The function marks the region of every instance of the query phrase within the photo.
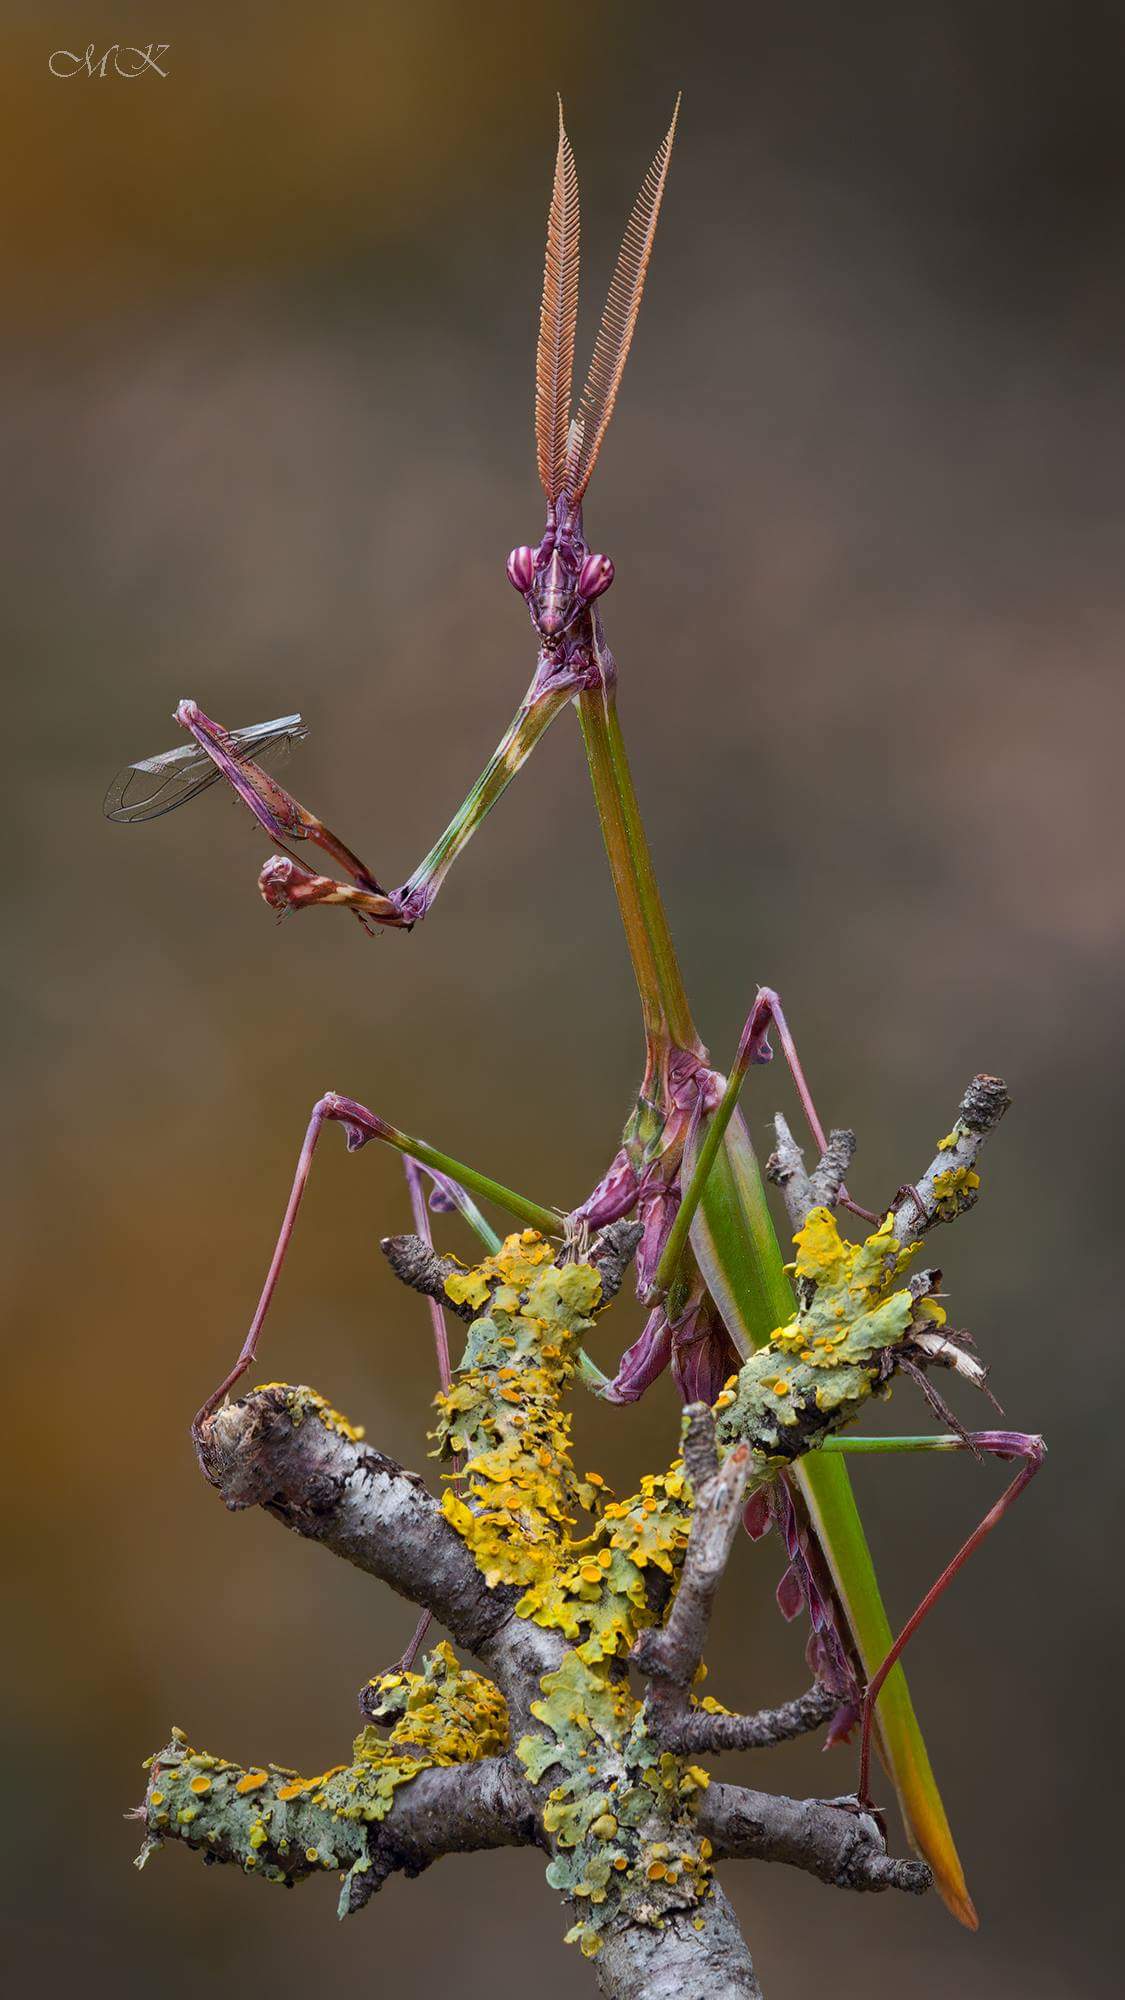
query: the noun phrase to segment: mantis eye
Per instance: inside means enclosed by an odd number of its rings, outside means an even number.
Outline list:
[[[591,601],[608,589],[614,580],[615,568],[611,559],[602,554],[591,554],[585,559],[579,576],[577,588],[580,596],[587,601]]]
[[[506,570],[510,582],[521,594],[526,595],[531,588],[534,572],[535,551],[525,545],[512,550],[507,559]]]

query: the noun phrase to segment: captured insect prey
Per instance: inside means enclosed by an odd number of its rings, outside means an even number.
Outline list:
[[[118,824],[132,824],[152,820],[183,806],[218,782],[224,773],[202,746],[195,742],[125,765],[107,789],[103,808],[106,818]],[[295,744],[309,735],[299,713],[222,732],[226,746],[232,758],[275,762],[281,760]]]

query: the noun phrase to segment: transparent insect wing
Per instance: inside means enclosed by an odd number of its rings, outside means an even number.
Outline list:
[[[106,818],[116,823],[133,824],[155,819],[184,805],[218,781],[222,773],[200,746],[193,742],[167,752],[133,762],[117,774],[107,792],[103,808]],[[228,745],[237,757],[276,761],[309,733],[299,713],[227,732]]]

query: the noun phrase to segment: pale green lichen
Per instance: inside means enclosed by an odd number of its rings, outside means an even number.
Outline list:
[[[234,1860],[263,1880],[291,1884],[318,1871],[343,1869],[340,1915],[352,1908],[352,1880],[370,1871],[373,1857],[367,1830],[386,1818],[397,1790],[425,1770],[502,1754],[509,1742],[507,1710],[499,1690],[488,1679],[464,1668],[444,1641],[425,1658],[421,1672],[392,1672],[370,1682],[369,1711],[394,1725],[386,1736],[370,1724],[354,1739],[352,1761],[309,1777],[273,1764],[247,1768],[190,1748],[180,1731],[167,1750],[148,1762],[154,1773],[146,1803],[148,1839],[139,1859],[143,1863],[163,1834],[173,1832],[212,1857]]]
[[[907,1288],[895,1289],[895,1281],[908,1265],[917,1245],[900,1246],[894,1236],[890,1215],[861,1245],[842,1240],[834,1217],[827,1208],[813,1208],[794,1240],[797,1252],[793,1268],[799,1302],[792,1318],[750,1357],[717,1400],[719,1440],[727,1445],[745,1440],[766,1457],[789,1458],[819,1442],[824,1435],[851,1420],[879,1383],[882,1355],[901,1344],[920,1308]]]
[[[442,1506],[490,1583],[523,1586],[516,1613],[574,1642],[557,1670],[544,1676],[531,1712],[544,1729],[524,1736],[516,1751],[532,1783],[555,1777],[543,1809],[543,1824],[555,1847],[547,1880],[583,1912],[568,1935],[589,1955],[599,1949],[606,1926],[625,1908],[632,1920],[659,1924],[670,1911],[695,1905],[708,1890],[708,1858],[692,1827],[693,1802],[708,1779],[703,1771],[659,1750],[645,1732],[643,1712],[621,1668],[638,1635],[657,1615],[648,1573],[675,1580],[681,1565],[690,1523],[690,1488],[679,1460],[664,1475],[646,1476],[637,1495],[620,1503],[605,1499],[601,1480],[577,1478],[571,1459],[570,1422],[560,1401],[576,1370],[578,1345],[601,1301],[601,1277],[590,1264],[555,1265],[548,1244],[527,1230],[474,1270],[446,1280],[451,1298],[488,1308],[470,1327],[463,1361],[450,1391],[437,1399],[439,1453],[466,1455],[460,1495],[447,1491]],[[654,1875],[650,1840],[657,1835],[677,1860]],[[597,1514],[588,1534],[575,1534],[578,1509]]]
[[[446,1492],[443,1511],[470,1547],[489,1583],[523,1586],[516,1614],[557,1631],[572,1645],[558,1670],[545,1676],[531,1713],[544,1728],[521,1739],[516,1752],[533,1783],[555,1777],[542,1817],[555,1848],[547,1879],[583,1911],[569,1936],[591,1953],[616,1917],[659,1925],[672,1910],[690,1908],[708,1893],[709,1857],[693,1830],[692,1805],[708,1774],[659,1748],[646,1736],[645,1713],[623,1674],[623,1661],[678,1579],[690,1526],[691,1490],[679,1459],[665,1474],[645,1476],[635,1497],[607,1502],[572,1470],[569,1422],[560,1401],[575,1371],[577,1346],[600,1302],[599,1277],[591,1265],[556,1266],[543,1240],[527,1230],[476,1269],[446,1281],[451,1297],[481,1307],[451,1391],[439,1399],[438,1452],[465,1454],[460,1494]],[[757,1485],[847,1421],[878,1388],[885,1357],[932,1304],[895,1285],[917,1245],[899,1246],[889,1218],[861,1245],[844,1241],[829,1210],[817,1208],[795,1238],[797,1309],[718,1398],[720,1447],[750,1443]],[[585,1535],[574,1533],[576,1509],[596,1507],[598,1515]],[[660,1593],[649,1588],[653,1570],[667,1580]]]

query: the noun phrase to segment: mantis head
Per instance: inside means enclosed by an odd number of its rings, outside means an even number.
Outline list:
[[[573,418],[570,414],[579,274],[579,197],[574,159],[559,107],[559,137],[550,208],[536,369],[535,427],[539,477],[548,502],[547,526],[538,547],[523,545],[512,550],[507,562],[508,579],[525,599],[535,628],[548,647],[557,646],[614,579],[614,565],[606,555],[591,552],[582,531],[582,500],[613,411],[637,319],[663,194],[679,108],[678,99],[671,125],[645,177],[628,222],[595,343],[589,372]]]
[[[615,571],[611,559],[603,554],[591,553],[583,536],[580,506],[569,511],[564,502],[551,506],[544,535],[536,548],[524,545],[512,550],[506,565],[509,580],[525,599],[535,628],[546,644],[554,645],[563,638],[589,605],[611,585]]]

